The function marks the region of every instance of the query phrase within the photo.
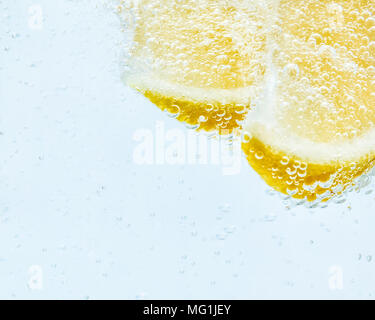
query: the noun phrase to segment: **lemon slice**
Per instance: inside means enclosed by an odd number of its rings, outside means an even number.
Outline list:
[[[275,0],[276,14],[271,23],[267,44],[267,59],[264,90],[255,103],[255,108],[249,113],[245,130],[243,148],[251,165],[264,179],[270,186],[283,193],[299,199],[325,201],[343,192],[355,183],[356,179],[367,172],[373,167],[375,158],[375,1],[341,0],[332,1],[310,0]]]
[[[161,109],[173,114],[179,120],[208,131],[213,130],[230,133],[239,126],[251,104],[251,97],[255,96],[264,77],[265,71],[266,25],[272,1],[214,0],[122,0],[119,6],[119,15],[125,19],[132,30],[132,44],[126,61],[129,68],[125,76],[126,83],[142,93]]]

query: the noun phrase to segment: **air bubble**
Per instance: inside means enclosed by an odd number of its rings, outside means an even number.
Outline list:
[[[285,67],[284,72],[290,77],[295,78],[299,76],[300,71],[298,65],[294,64],[290,64]]]
[[[242,135],[242,142],[245,143],[249,143],[251,141],[251,137],[250,133],[246,132],[243,132]]]
[[[289,164],[289,158],[285,156],[284,156],[280,162],[283,166],[285,166]]]
[[[208,118],[205,116],[201,115],[198,120],[200,123],[203,123],[208,121]]]

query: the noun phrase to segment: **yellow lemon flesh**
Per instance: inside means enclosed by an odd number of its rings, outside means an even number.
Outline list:
[[[128,27],[132,32],[132,46],[129,51],[127,64],[131,67],[124,78],[127,83],[142,93],[162,110],[166,110],[180,120],[208,131],[213,130],[230,133],[239,126],[250,106],[251,100],[264,77],[265,70],[266,26],[270,1],[220,0],[121,0],[118,13],[128,22]]]
[[[265,85],[264,91],[257,99],[254,110],[249,113],[244,136],[243,149],[251,165],[264,179],[270,186],[283,193],[299,199],[324,201],[340,194],[355,183],[356,178],[369,171],[374,165],[375,151],[375,2],[359,0],[354,1],[346,0],[327,1],[317,0],[275,0],[276,13],[267,42],[268,61],[266,66]]]

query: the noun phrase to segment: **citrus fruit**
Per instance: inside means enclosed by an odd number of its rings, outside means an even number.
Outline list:
[[[230,133],[239,126],[251,104],[251,100],[263,80],[265,69],[266,28],[270,1],[218,0],[122,0],[119,6],[119,15],[129,21],[132,42],[127,59],[128,70],[125,76],[126,83],[139,91],[161,109],[170,113],[180,120],[198,128],[209,131],[213,130]]]
[[[243,128],[243,149],[250,164],[271,187],[289,196],[310,201],[326,201],[346,191],[375,165],[375,2],[367,0],[202,0],[122,0],[119,6],[119,14],[130,22],[131,44],[126,63],[128,67],[125,80],[160,108],[167,111],[180,120],[201,129],[230,133],[235,129]]]
[[[342,0],[331,1],[313,0],[281,0],[276,2],[277,11],[273,26],[269,28],[272,32],[267,35],[268,40],[266,50],[269,57],[266,67],[264,92],[258,96],[254,109],[249,113],[245,130],[243,148],[250,164],[270,186],[283,193],[299,199],[325,201],[343,192],[355,183],[356,179],[366,173],[373,167],[375,159],[375,1],[354,1]]]

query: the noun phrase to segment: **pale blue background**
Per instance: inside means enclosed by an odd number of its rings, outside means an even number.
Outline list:
[[[298,209],[286,210],[281,199],[266,194],[266,186],[244,161],[240,175],[223,176],[220,166],[140,166],[133,163],[134,132],[141,128],[154,129],[156,121],[165,121],[166,128],[185,128],[120,83],[120,60],[123,37],[117,17],[103,7],[103,0],[0,0],[0,143],[0,298],[75,298],[175,299],[190,298],[230,299],[263,298],[372,298],[375,293],[374,247],[375,239],[375,203],[373,195],[352,194],[347,203],[320,210]],[[39,30],[29,29],[29,6],[39,4],[44,14],[43,28]],[[43,273],[43,289],[34,291],[29,285],[29,267],[39,265]],[[343,290],[331,290],[329,286],[331,266],[339,266],[343,272]]]

